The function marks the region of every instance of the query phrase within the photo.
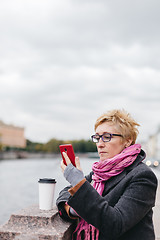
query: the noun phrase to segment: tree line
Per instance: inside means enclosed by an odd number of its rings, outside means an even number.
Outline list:
[[[33,142],[29,140],[27,140],[27,145],[25,149],[22,149],[30,152],[36,152],[53,153],[58,153],[60,152],[59,147],[59,145],[64,144],[72,144],[73,148],[76,153],[97,152],[96,144],[94,143],[90,140],[83,140],[85,139],[77,140],[72,140],[68,141],[60,140],[54,138],[50,140],[46,143],[43,143]]]

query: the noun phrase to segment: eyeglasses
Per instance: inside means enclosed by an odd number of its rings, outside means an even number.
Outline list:
[[[98,143],[100,139],[101,137],[103,142],[107,142],[111,141],[111,140],[113,136],[117,136],[124,137],[122,135],[118,134],[105,133],[101,135],[97,134],[91,136],[91,138],[94,143]]]

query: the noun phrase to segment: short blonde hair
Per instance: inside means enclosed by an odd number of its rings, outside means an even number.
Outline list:
[[[132,139],[132,145],[135,144],[139,132],[137,128],[139,126],[140,126],[131,116],[129,113],[124,110],[114,109],[115,110],[111,110],[103,114],[96,120],[95,127],[95,132],[99,125],[105,122],[109,122],[114,125],[119,132],[123,137],[125,139]]]

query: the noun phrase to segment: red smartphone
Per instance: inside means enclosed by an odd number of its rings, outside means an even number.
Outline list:
[[[67,165],[62,153],[62,152],[66,152],[66,153],[68,156],[72,164],[76,167],[75,160],[75,156],[72,144],[65,144],[63,145],[59,145],[60,150],[64,164]]]

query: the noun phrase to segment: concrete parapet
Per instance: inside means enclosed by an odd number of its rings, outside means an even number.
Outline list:
[[[8,222],[2,226],[0,226],[0,240],[70,240],[71,238],[72,233],[74,229],[74,224],[69,223],[62,220],[59,216],[56,205],[52,210],[47,211],[41,210],[40,211],[38,206],[31,206],[16,213],[11,215],[11,216]]]

